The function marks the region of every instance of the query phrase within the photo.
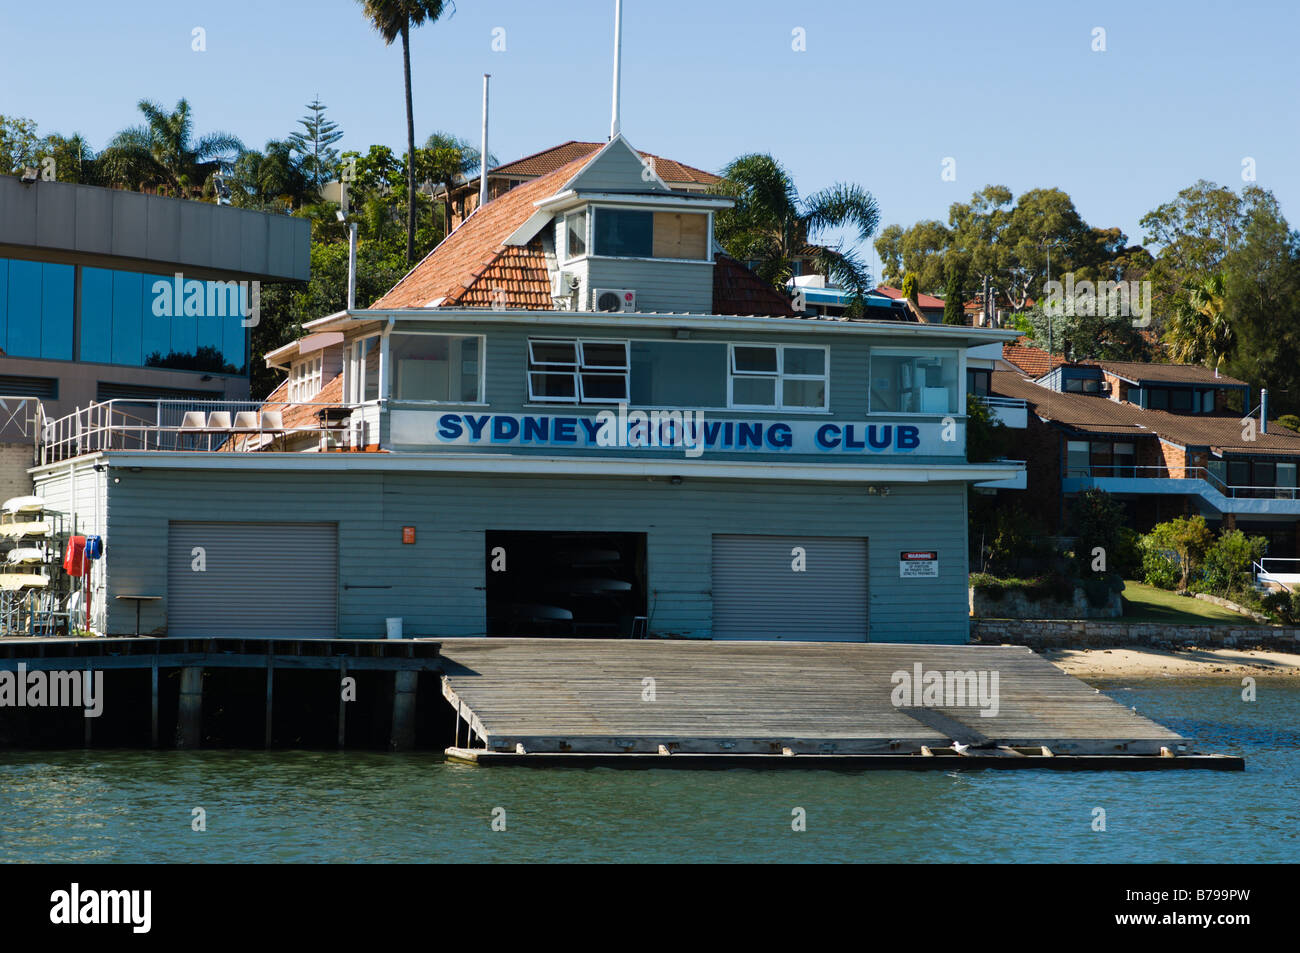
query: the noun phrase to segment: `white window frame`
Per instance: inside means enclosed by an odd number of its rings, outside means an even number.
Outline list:
[[[957,348],[944,348],[872,347],[868,355],[867,414],[894,417],[952,417],[958,419],[966,419],[966,368],[965,351]],[[942,413],[915,411],[876,410],[871,405],[871,398],[873,375],[873,362],[877,355],[885,357],[892,356],[911,356],[915,357],[942,356],[952,357],[956,364],[956,409]]]
[[[588,205],[587,253],[586,258],[607,261],[677,262],[681,263],[713,264],[712,258],[708,257],[699,259],[601,255],[596,253],[594,246],[594,224],[595,212],[600,209],[651,212],[678,212],[684,214],[703,214],[707,217],[705,250],[707,256],[713,247],[714,235],[714,210],[698,210],[686,208],[676,208],[602,202]],[[567,231],[566,233],[566,255],[567,253]]]
[[[392,334],[398,336],[412,336],[416,335],[451,338],[473,338],[477,339],[478,363],[478,378],[477,391],[478,399],[473,401],[438,401],[403,399],[390,394],[391,399],[404,405],[429,406],[487,406],[486,397],[486,335],[481,334],[418,330],[394,330]]]
[[[315,358],[311,358],[292,364],[290,372],[288,394],[289,401],[293,403],[305,403],[320,392],[322,385],[323,356],[318,354]]]
[[[364,361],[359,354],[362,343],[373,340],[375,348],[381,348],[381,333],[376,332],[355,339],[346,346],[346,403],[357,404],[378,401],[379,397],[365,398],[365,372]],[[379,394],[382,395],[383,377],[383,366],[380,367]]]
[[[573,405],[615,405],[628,402],[630,392],[630,341],[626,339],[570,338],[555,338],[544,337],[527,339],[527,358],[525,370],[529,401],[535,403]],[[574,380],[574,397],[561,397],[539,395],[534,392],[533,373],[571,374]],[[586,344],[622,345],[624,358],[621,370],[598,365],[592,366],[585,363],[583,348]],[[623,394],[622,398],[588,397],[584,394],[583,375],[596,375],[610,377],[621,377],[623,381]],[[556,362],[535,360],[534,345],[547,343],[572,345],[574,349],[574,362]]]
[[[795,411],[809,413],[828,412],[830,404],[830,347],[823,345],[731,342],[728,349],[728,380],[727,389],[728,409],[764,410],[771,411]],[[823,383],[824,400],[820,408],[801,405],[786,406],[784,402],[784,384],[786,380],[818,381]],[[734,394],[734,383],[737,378],[748,379],[774,379],[774,404],[737,404]],[[786,349],[821,350],[824,355],[824,371],[821,375],[789,374],[785,372],[785,353]],[[775,372],[738,371],[736,367],[736,348],[762,348],[775,349],[777,353],[776,368]]]
[[[591,251],[592,224],[593,216],[590,206],[585,206],[563,214],[560,219],[561,224],[563,263],[567,264],[587,258]],[[579,255],[571,255],[569,247],[569,220],[578,215],[584,215],[584,234],[585,248],[583,253]]]

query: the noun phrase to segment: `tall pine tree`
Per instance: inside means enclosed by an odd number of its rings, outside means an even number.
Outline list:
[[[288,140],[294,151],[301,155],[300,166],[311,184],[318,191],[331,176],[339,160],[339,152],[330,147],[344,136],[337,124],[324,117],[326,107],[317,97],[306,108],[311,112],[298,121],[304,130],[290,134]]]

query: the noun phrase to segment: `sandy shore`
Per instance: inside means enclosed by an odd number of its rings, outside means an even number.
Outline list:
[[[1272,651],[1224,649],[1191,649],[1178,652],[1143,648],[1117,649],[1045,649],[1041,654],[1069,674],[1082,678],[1218,677],[1267,676],[1300,677],[1300,655]]]

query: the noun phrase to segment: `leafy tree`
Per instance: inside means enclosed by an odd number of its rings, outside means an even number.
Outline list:
[[[944,283],[945,253],[951,246],[952,234],[941,222],[933,220],[919,222],[905,231],[899,225],[891,225],[882,231],[874,245],[881,258],[884,283],[898,287],[907,272],[916,272],[919,290],[925,293],[938,293]]]
[[[445,14],[454,14],[455,5],[447,0],[360,0],[366,18],[389,46],[400,36],[402,47],[407,127],[407,208],[407,225],[406,258],[409,265],[415,262],[416,206],[415,158],[415,141],[409,42],[410,30],[429,22],[435,22]]]
[[[966,445],[966,455],[968,462],[989,462],[1005,455],[1010,442],[1010,431],[1008,427],[996,419],[987,405],[974,394],[967,394]]]
[[[1221,274],[1213,274],[1197,282],[1188,281],[1184,285],[1185,295],[1177,301],[1172,319],[1165,330],[1164,339],[1168,346],[1170,356],[1178,363],[1199,364],[1218,370],[1233,343],[1233,331],[1225,313],[1225,283]]]
[[[110,184],[133,189],[155,188],[180,197],[196,197],[207,191],[211,193],[211,176],[231,164],[245,150],[239,139],[227,133],[216,132],[195,138],[193,121],[188,100],[180,99],[170,114],[153,102],[141,100],[138,105],[146,124],[118,132],[100,156],[106,178]]]
[[[439,131],[430,135],[423,150],[417,150],[417,178],[442,186],[445,198],[443,205],[443,230],[445,235],[451,231],[451,209],[449,200],[452,189],[465,180],[472,172],[480,171],[480,151],[467,141],[448,133]],[[486,165],[489,169],[499,163],[496,157],[489,153]]]
[[[943,323],[951,325],[965,325],[964,305],[965,299],[964,291],[965,271],[960,261],[954,258],[947,269],[944,302]]]
[[[1107,575],[1121,571],[1120,563],[1126,519],[1123,506],[1103,490],[1093,488],[1080,493],[1073,505],[1073,518],[1077,534],[1076,559],[1080,576]],[[1098,564],[1097,555],[1102,558]],[[1102,568],[1094,569],[1097,564]]]
[[[1152,356],[1151,344],[1138,328],[1134,327],[1129,314],[1088,314],[1082,305],[1086,300],[1091,306],[1096,299],[1080,299],[1072,315],[1067,307],[1064,314],[1048,313],[1044,306],[1038,304],[1017,314],[1012,324],[1026,333],[1033,345],[1059,353],[1067,354],[1073,359],[1149,361]]]
[[[725,167],[715,191],[735,198],[734,208],[720,211],[715,218],[715,236],[730,255],[742,261],[757,261],[756,273],[782,291],[792,274],[791,259],[830,229],[853,227],[860,242],[868,241],[878,225],[879,213],[875,198],[859,185],[840,182],[806,197],[800,197],[789,173],[769,154],[748,154],[735,159]],[[853,249],[818,245],[812,260],[813,268],[850,293],[851,306],[859,310],[871,285],[869,270]]]
[[[298,159],[291,142],[271,140],[267,143],[265,152],[245,151],[234,164],[232,178],[236,188],[232,190],[232,204],[250,208],[298,208],[316,197],[316,192]]]
[[[1215,540],[1202,515],[1189,518],[1178,518],[1156,525],[1147,536],[1154,548],[1173,552],[1178,560],[1180,575],[1178,589],[1186,590],[1193,574],[1200,566]]]
[[[40,143],[37,133],[37,124],[30,119],[0,114],[0,174],[18,175],[26,167],[35,166]]]
[[[917,275],[913,272],[909,272],[904,276],[901,290],[903,297],[915,303],[918,301],[917,280]]]
[[[302,130],[291,133],[287,140],[297,158],[297,165],[313,188],[318,192],[328,179],[338,164],[339,152],[331,147],[344,136],[339,126],[325,117],[326,106],[317,98],[306,106],[310,113],[299,120]]]
[[[55,176],[57,181],[93,185],[103,184],[101,164],[94,151],[80,134],[74,133],[70,138],[54,133],[45,136],[39,143],[38,158],[42,160],[47,157],[53,158],[55,163]]]

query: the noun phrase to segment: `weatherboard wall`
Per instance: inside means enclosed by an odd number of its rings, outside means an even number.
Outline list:
[[[549,478],[497,475],[246,470],[208,471],[115,468],[98,478],[107,480],[106,558],[109,586],[109,631],[118,634],[133,630],[135,607],[112,600],[115,593],[158,594],[163,601],[142,606],[142,632],[165,631],[168,521],[337,522],[339,546],[338,636],[383,637],[385,617],[401,616],[409,636],[481,635],[485,625],[485,531],[594,531],[646,533],[651,632],[705,638],[711,630],[711,554],[713,533],[868,537],[871,640],[964,643],[968,636],[965,493],[963,484],[894,485],[888,497],[870,497],[861,485],[685,479],[681,485],[642,478]],[[899,579],[900,550],[938,550],[939,578]],[[246,609],[253,614],[263,600],[293,600],[295,594],[272,578],[249,579]],[[67,475],[55,473],[41,482],[51,494]],[[417,528],[414,546],[400,542],[404,525]]]

